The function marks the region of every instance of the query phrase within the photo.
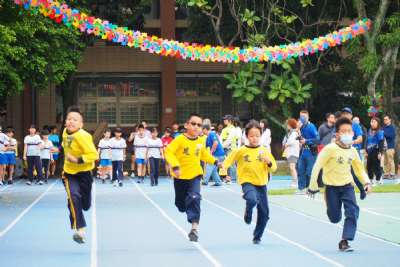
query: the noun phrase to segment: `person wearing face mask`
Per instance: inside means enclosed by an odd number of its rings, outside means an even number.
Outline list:
[[[341,241],[339,243],[339,250],[344,252],[353,251],[348,242],[354,240],[357,227],[357,222],[359,215],[359,208],[356,201],[353,183],[355,182],[353,177],[352,170],[361,182],[367,193],[371,192],[371,185],[368,176],[365,172],[364,167],[359,157],[356,149],[352,147],[353,141],[352,121],[347,118],[340,118],[336,123],[336,141],[324,147],[318,156],[312,172],[310,185],[308,189],[309,196],[312,197],[319,191],[317,181],[319,172],[323,169],[323,174],[322,178],[325,185],[325,200],[327,208],[327,213],[329,220],[333,223],[340,223],[342,215],[342,204],[344,207],[344,213],[345,217]]]
[[[319,142],[319,135],[317,129],[314,124],[309,121],[309,112],[303,109],[300,113],[300,120],[301,126],[300,130],[301,132],[301,136],[299,139],[301,145],[301,149],[300,156],[298,162],[297,168],[298,176],[298,194],[304,194],[306,189],[309,185],[312,169],[314,165],[317,154],[317,146]]]
[[[85,243],[85,231],[86,223],[83,212],[89,210],[91,205],[91,194],[93,179],[91,173],[95,166],[95,162],[98,158],[98,154],[91,135],[83,129],[83,115],[78,107],[70,107],[67,112],[65,127],[62,137],[62,146],[64,150],[64,159],[63,175],[62,179],[68,196],[68,206],[70,213],[70,219],[71,227],[74,231],[73,240],[80,244]]]
[[[381,180],[382,172],[381,164],[381,160],[383,156],[384,148],[384,132],[380,128],[380,119],[376,117],[372,118],[370,123],[371,127],[368,132],[367,141],[367,151],[366,149],[367,157],[367,169],[369,178],[372,182],[375,175],[376,182],[374,180],[373,185],[377,185],[375,183],[383,184],[383,180]]]

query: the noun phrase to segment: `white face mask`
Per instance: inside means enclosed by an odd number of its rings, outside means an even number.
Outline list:
[[[349,146],[353,144],[353,135],[351,134],[343,134],[345,135],[340,135],[340,139],[341,143],[342,143],[347,146]]]

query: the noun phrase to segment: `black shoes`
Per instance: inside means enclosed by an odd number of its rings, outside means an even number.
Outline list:
[[[347,240],[341,240],[339,243],[339,250],[343,252],[351,252],[355,250],[349,245]]]
[[[261,240],[259,239],[253,239],[253,244],[257,245],[261,243]]]
[[[198,242],[198,233],[196,229],[192,229],[188,235],[190,241],[193,242]]]

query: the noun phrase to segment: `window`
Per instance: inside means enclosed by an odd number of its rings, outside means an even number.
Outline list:
[[[211,77],[177,77],[177,119],[180,123],[184,122],[190,113],[198,113],[203,116],[209,118],[214,122],[221,120],[221,95],[223,88],[225,85],[223,78]]]
[[[142,120],[146,120],[151,124],[159,124],[159,102],[160,80],[159,76],[153,76],[146,77],[124,77],[100,78],[77,78],[76,83],[76,87],[78,99],[77,100],[83,111],[87,122],[95,123],[106,122],[113,126],[131,126],[138,123]]]

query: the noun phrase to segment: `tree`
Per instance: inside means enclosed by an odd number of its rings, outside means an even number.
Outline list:
[[[342,19],[347,16],[348,12],[346,1],[314,3],[310,0],[294,1],[263,0],[257,1],[231,0],[226,1],[216,0],[178,0],[179,4],[192,8],[190,14],[194,15],[188,34],[197,42],[197,36],[204,38],[206,34],[203,30],[200,35],[198,25],[202,25],[208,20],[216,44],[228,46],[235,45],[243,47],[250,46],[268,46],[299,41],[321,35],[343,26]],[[341,50],[335,49],[322,52],[312,56],[301,58],[297,60],[280,64],[262,63],[240,64],[233,75],[225,75],[230,84],[229,88],[234,88],[233,96],[240,101],[256,101],[262,114],[267,114],[270,118],[277,117],[274,121],[283,121],[283,116],[292,116],[296,106],[303,105],[311,106],[312,102],[308,99],[312,96],[311,89],[315,87],[311,83],[313,79],[313,74],[317,73],[322,67],[327,68],[331,63],[325,60],[325,56],[329,54],[339,55]],[[271,101],[281,103],[277,105],[271,105]],[[270,109],[275,106],[275,110]]]

